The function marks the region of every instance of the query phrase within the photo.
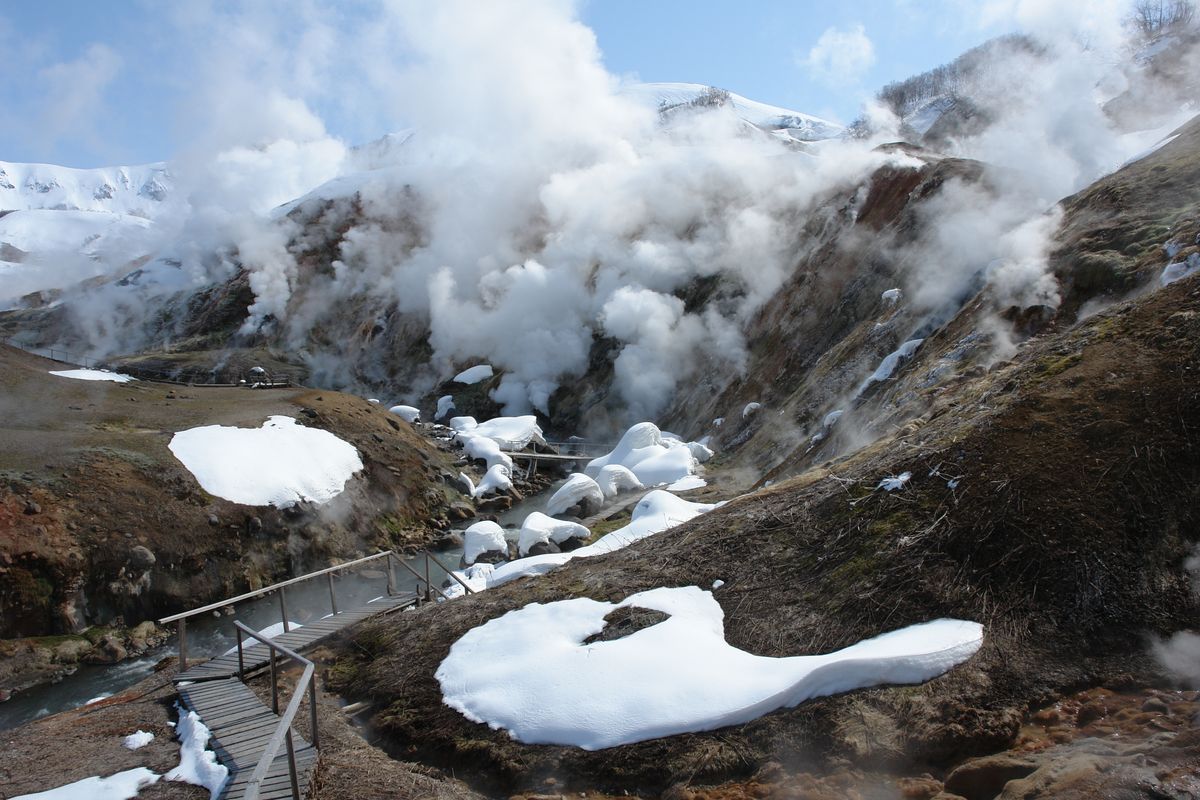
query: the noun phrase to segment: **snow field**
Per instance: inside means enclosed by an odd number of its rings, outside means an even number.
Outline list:
[[[295,418],[273,415],[258,429],[229,427],[217,425],[199,427],[176,433],[168,447],[208,493],[243,505],[288,507],[300,501],[325,503],[340,494],[351,477],[364,467],[355,447],[326,431],[297,425]]]
[[[77,380],[92,381],[104,381],[120,383],[132,382],[137,379],[130,376],[105,370],[83,369],[70,369],[72,370],[50,371],[49,374],[59,377]]]
[[[766,658],[734,648],[724,640],[722,610],[710,593],[695,587],[657,589],[638,593],[615,605],[586,598],[527,605],[473,629],[458,640],[436,672],[445,703],[471,720],[508,731],[515,740],[531,744],[558,744],[594,750],[666,736],[746,723],[776,709],[795,706],[808,699],[877,685],[920,683],[940,675],[975,654],[982,642],[982,627],[974,622],[944,619],[900,629],[826,655]],[[584,645],[584,639],[603,630],[607,613],[626,605],[669,613],[669,619],[619,639]]]

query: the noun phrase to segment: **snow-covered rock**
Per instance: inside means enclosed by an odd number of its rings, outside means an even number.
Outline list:
[[[420,410],[414,407],[407,405],[397,405],[389,408],[389,412],[399,416],[407,422],[412,423],[419,422],[420,416]]]
[[[915,684],[934,678],[970,658],[981,647],[983,630],[976,622],[943,619],[893,631],[830,654],[776,658],[757,656],[729,645],[724,639],[723,611],[710,592],[692,586],[639,592],[616,604],[585,598],[530,604],[470,630],[455,643],[435,673],[445,703],[473,721],[503,729],[523,743],[567,745],[594,750],[666,736],[747,723],[777,708],[795,706],[811,698],[885,684]],[[646,608],[670,615],[666,620],[620,639],[586,644],[584,640],[605,628],[605,616],[620,607]]]
[[[659,430],[653,423],[643,422],[631,427],[609,454],[592,460],[585,469],[585,474],[595,479],[603,468],[610,465],[620,465],[630,470],[644,486],[653,486],[671,483],[695,472],[698,466],[697,461],[688,445],[673,439],[663,439]]]
[[[527,516],[522,525],[518,542],[518,553],[524,557],[538,543],[551,542],[558,545],[570,539],[587,539],[591,532],[584,526],[573,522],[558,520],[540,512],[534,512]]]
[[[684,492],[702,488],[707,486],[707,481],[699,476],[691,475],[680,479],[667,486],[667,490],[673,492]]]
[[[472,436],[482,436],[494,440],[504,451],[521,451],[532,443],[545,444],[544,435],[534,415],[511,417],[498,417],[476,425],[468,431]]]
[[[505,493],[512,489],[511,467],[498,463],[489,468],[484,476],[475,488],[474,496],[480,498],[492,493]]]
[[[475,563],[479,557],[488,552],[499,552],[507,559],[508,548],[503,529],[494,521],[480,521],[468,527],[464,533],[464,548],[463,563],[469,566]]]
[[[629,524],[602,537],[593,544],[568,552],[524,557],[497,567],[487,572],[485,581],[482,586],[471,585],[473,589],[480,590],[500,585],[524,577],[533,577],[544,574],[574,558],[583,558],[610,553],[687,521],[720,505],[688,502],[659,489],[650,492],[640,500],[633,510]],[[531,514],[525,523],[532,529],[574,524],[546,518],[550,522],[543,522]],[[462,594],[461,587],[451,586],[446,595],[453,597]],[[544,540],[536,537],[531,532],[530,539],[535,542]]]
[[[758,402],[751,402],[746,404],[742,412],[742,418],[745,419],[758,411],[762,406],[762,404]]]
[[[901,290],[897,288],[893,288],[885,291],[881,295],[881,300],[890,305],[895,305],[900,301],[902,294]]]
[[[460,416],[451,418],[446,425],[456,432],[462,432],[469,431],[477,427],[478,424],[474,417],[468,416]]]
[[[502,465],[511,471],[513,464],[511,457],[504,453],[496,442],[488,437],[480,436],[473,436],[465,433],[457,435],[458,440],[462,442],[465,454],[472,460],[484,460],[489,470],[497,466]]]
[[[595,479],[603,494],[607,499],[615,496],[622,491],[635,491],[645,488],[635,474],[626,467],[618,464],[610,464],[601,468],[598,472]]]
[[[434,420],[439,420],[444,419],[455,408],[453,395],[446,395],[438,398]]]
[[[567,480],[552,496],[546,505],[546,513],[552,516],[559,515],[581,504],[593,511],[598,510],[604,503],[605,495],[597,481],[583,473],[573,473]]]
[[[346,482],[364,466],[356,449],[330,432],[298,425],[295,419],[287,416],[272,416],[258,429],[214,425],[195,428],[175,433],[168,447],[209,494],[243,505],[288,507],[300,501],[323,503],[342,493]]]
[[[492,377],[494,373],[492,366],[488,364],[481,364],[462,371],[453,378],[454,382],[467,385],[472,385]]]

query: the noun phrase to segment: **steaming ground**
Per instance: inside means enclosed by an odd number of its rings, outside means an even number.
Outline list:
[[[260,118],[208,121],[209,142],[168,166],[180,202],[156,218],[152,262],[101,262],[124,281],[73,292],[76,271],[48,288],[65,289],[67,314],[78,343],[100,356],[188,338],[178,319],[192,295],[241,279],[254,296],[237,328],[242,340],[266,340],[305,364],[318,384],[369,391],[387,388],[413,403],[474,359],[489,362],[503,374],[490,393],[506,413],[549,412],[553,395],[589,373],[599,343],[610,349],[615,428],[658,415],[701,374],[732,382],[747,375],[746,324],[792,275],[797,263],[824,241],[819,215],[854,214],[874,173],[916,165],[905,150],[876,148],[901,136],[903,121],[874,110],[866,139],[845,138],[832,122],[688,84],[625,85],[605,71],[593,34],[575,19],[571,4],[526,2],[519,16],[507,7],[463,14],[459,3],[440,4],[437,14],[402,4],[391,9],[378,30],[406,58],[380,66],[410,128],[367,147],[351,148],[331,138],[304,97],[266,90]],[[1112,119],[1103,108],[1129,84],[1132,67],[1045,31],[1036,48],[998,48],[971,97],[990,123],[940,140],[945,152],[992,165],[983,184],[953,182],[924,210],[922,235],[885,254],[903,277],[914,329],[942,324],[981,283],[993,287],[996,308],[1058,305],[1060,295],[1045,261],[1059,218],[1054,204],[1158,140],[1185,112],[1158,113],[1150,130]],[[232,134],[253,129],[260,143],[250,148]],[[428,349],[412,347],[417,336],[428,336]]]

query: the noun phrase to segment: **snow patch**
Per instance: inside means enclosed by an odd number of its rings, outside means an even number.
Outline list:
[[[982,644],[982,626],[973,622],[944,619],[900,629],[826,655],[773,658],[756,656],[728,645],[723,636],[723,612],[711,593],[692,586],[644,591],[615,604],[584,598],[524,606],[469,631],[455,643],[436,673],[445,703],[471,720],[508,731],[515,740],[531,744],[559,744],[595,750],[661,737],[746,723],[776,709],[795,706],[811,698],[885,684],[915,684],[934,678],[968,659]],[[584,645],[583,640],[605,628],[604,616],[619,607],[647,608],[669,614],[669,619],[619,639]]]
[[[184,711],[180,708],[180,714],[176,729],[180,742],[180,764],[164,775],[165,780],[186,782],[209,789],[212,800],[218,797],[228,777],[229,772],[227,767],[218,763],[214,752],[206,749],[212,734],[194,711]]]
[[[156,736],[152,733],[139,730],[134,733],[124,737],[123,746],[130,750],[137,750],[149,744]]]
[[[17,796],[11,800],[128,800],[137,796],[139,790],[158,781],[160,776],[143,766],[104,777],[92,776],[73,783],[42,792]]]
[[[453,395],[446,395],[439,398],[437,402],[437,407],[434,419],[440,420],[447,416],[455,408]]]
[[[125,383],[137,380],[131,376],[112,372],[106,370],[84,369],[71,369],[73,370],[50,371],[49,374],[59,377],[78,380],[93,381],[105,381],[121,383]]]
[[[668,491],[677,492],[683,492],[701,488],[707,486],[707,481],[698,476],[692,475],[680,479],[671,484],[666,487]]]
[[[214,425],[195,428],[176,433],[168,447],[209,494],[243,505],[289,507],[300,501],[325,503],[340,494],[351,477],[364,468],[356,448],[329,432],[297,425],[295,418],[273,415],[258,429]]]
[[[874,383],[888,380],[903,361],[908,359],[922,343],[924,339],[914,339],[905,342],[896,350],[886,356],[877,368],[858,388],[859,395]]]
[[[1160,285],[1165,286],[1182,279],[1186,278],[1200,270],[1200,253],[1192,253],[1185,262],[1178,262],[1169,264],[1164,269],[1160,277]]]
[[[743,408],[742,417],[744,419],[758,411],[762,406],[762,404],[758,402],[750,402]]]
[[[454,382],[467,385],[472,385],[492,377],[494,373],[492,366],[488,364],[481,364],[462,371],[453,378]]]
[[[890,476],[882,479],[875,489],[883,489],[890,492],[902,489],[908,483],[912,476],[911,472],[907,471],[895,476]]]
[[[389,412],[400,417],[410,424],[419,422],[420,412],[418,408],[407,405],[396,405],[389,408]]]

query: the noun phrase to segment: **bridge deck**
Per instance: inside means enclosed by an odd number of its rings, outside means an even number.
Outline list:
[[[404,593],[376,599],[357,608],[341,612],[272,637],[272,641],[298,652],[302,651],[358,622],[377,615],[394,611],[415,604],[418,597],[413,593]],[[239,667],[238,654],[236,650],[192,666],[175,677],[176,682],[191,682],[219,680],[237,676]],[[243,644],[243,658],[247,675],[269,665],[270,651],[266,646],[246,639]]]
[[[179,694],[185,705],[199,715],[212,734],[209,745],[221,763],[229,768],[229,776],[217,800],[239,800],[243,797],[247,783],[264,752],[281,719],[245,685],[235,677],[178,687]],[[289,765],[286,750],[282,750],[273,761],[259,794],[260,800],[271,800],[292,796]],[[293,741],[300,798],[307,795],[318,757],[318,750],[293,731]]]

